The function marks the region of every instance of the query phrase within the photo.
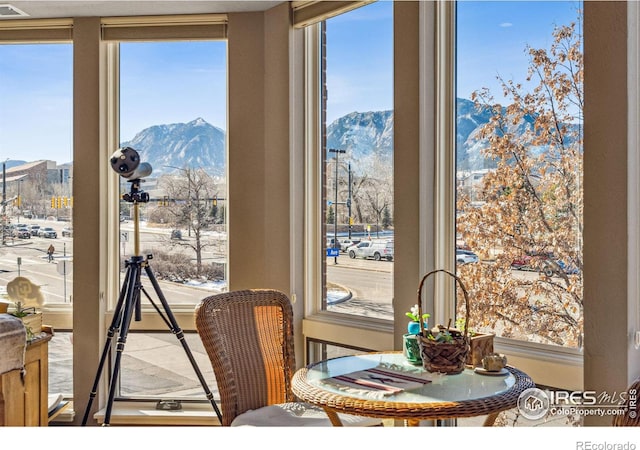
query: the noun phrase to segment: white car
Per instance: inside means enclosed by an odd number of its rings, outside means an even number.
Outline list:
[[[389,261],[392,261],[394,256],[394,240],[364,240],[359,243],[348,248],[347,251],[350,258],[354,259],[360,257],[365,259],[372,258],[377,261],[379,261],[384,258]]]
[[[57,238],[57,232],[51,227],[43,227],[45,228],[40,228],[37,235],[38,237],[49,238],[53,238],[53,239]]]
[[[342,252],[346,252],[349,247],[356,245],[361,241],[358,240],[344,239],[340,239],[338,240],[341,246],[341,250]]]
[[[460,249],[456,249],[456,262],[459,264],[477,263],[479,260],[478,256],[474,252]]]
[[[347,238],[338,238],[336,243],[340,246],[340,251],[346,252],[348,248],[359,243],[359,240],[354,240]],[[338,246],[334,246],[334,238],[328,238],[326,241],[326,248],[335,248]]]

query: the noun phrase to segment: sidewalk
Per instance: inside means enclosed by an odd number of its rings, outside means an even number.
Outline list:
[[[333,305],[338,304],[346,301],[352,298],[352,293],[346,288],[342,286],[335,284],[331,283],[331,287],[327,287],[327,305]]]

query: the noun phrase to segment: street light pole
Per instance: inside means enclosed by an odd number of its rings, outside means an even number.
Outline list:
[[[348,197],[347,201],[348,213],[348,238],[351,239],[352,237],[352,179],[351,162],[348,165]]]
[[[335,153],[335,177],[334,208],[334,248],[340,249],[337,243],[337,226],[338,216],[337,212],[338,198],[338,159],[340,153],[346,153],[346,150],[342,149],[328,149],[329,153]],[[337,255],[334,258],[334,264],[338,264],[337,259]]]
[[[3,177],[2,190],[2,246],[6,245],[6,161],[2,163],[3,167],[2,173]]]
[[[21,179],[17,180],[18,188],[17,203],[18,209],[18,213],[17,222],[19,225],[20,221],[21,212],[22,208],[21,203],[22,203],[21,196],[21,185],[23,180]]]

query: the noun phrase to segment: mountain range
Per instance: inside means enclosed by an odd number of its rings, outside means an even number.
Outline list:
[[[178,168],[192,167],[203,168],[215,175],[223,175],[225,164],[225,132],[221,129],[210,124],[200,117],[190,122],[151,126],[137,133],[132,140],[121,143],[122,147],[128,146],[138,151],[142,160],[152,164],[154,176],[174,171]]]
[[[225,131],[210,124],[200,117],[188,123],[178,123],[152,126],[137,133],[132,140],[122,143],[121,146],[130,146],[139,152],[142,160],[151,163],[155,176],[186,167],[201,167],[215,175],[223,175],[226,161],[225,150]],[[354,162],[354,167],[365,167],[365,162],[378,159],[384,163],[391,163],[393,156],[393,110],[383,111],[353,112],[337,119],[327,126],[327,148],[347,150],[340,160]],[[457,120],[456,137],[458,170],[475,170],[493,167],[493,163],[485,159],[480,153],[484,143],[478,137],[479,129],[490,120],[491,114],[489,108],[478,110],[471,100],[457,98]],[[516,125],[521,131],[532,125],[533,117],[526,117],[524,123]],[[7,160],[7,167],[11,167],[21,162]]]
[[[187,123],[152,126],[137,133],[131,141],[123,142],[121,146],[131,146],[139,152],[143,161],[147,161],[152,164],[155,175],[174,171],[176,167],[201,167],[219,176],[224,173],[225,155],[225,131],[199,118]],[[327,126],[327,149],[345,149],[346,153],[341,159],[358,163],[354,167],[364,166],[366,162],[377,158],[384,162],[391,162],[393,157],[393,128],[394,118],[392,109],[383,111],[353,112],[337,119]],[[490,120],[490,111],[477,111],[472,102],[464,99],[458,99],[457,141],[458,147],[458,164],[460,168],[468,170],[487,168],[490,164],[480,156],[480,146],[475,137],[479,128]]]

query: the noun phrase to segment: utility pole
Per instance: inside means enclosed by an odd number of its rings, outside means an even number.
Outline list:
[[[352,237],[352,179],[351,162],[348,165],[348,197],[347,201],[348,213],[348,238],[351,239]]]
[[[338,219],[337,211],[338,199],[338,164],[339,154],[342,153],[343,155],[347,151],[343,149],[329,149],[328,152],[331,153],[335,153],[335,176],[334,209],[334,248],[340,249],[338,244],[337,237],[337,225]],[[334,258],[334,264],[338,264],[337,259],[337,255]]]
[[[6,162],[3,162],[3,168],[2,175],[3,173],[2,194],[2,246],[6,245]]]

